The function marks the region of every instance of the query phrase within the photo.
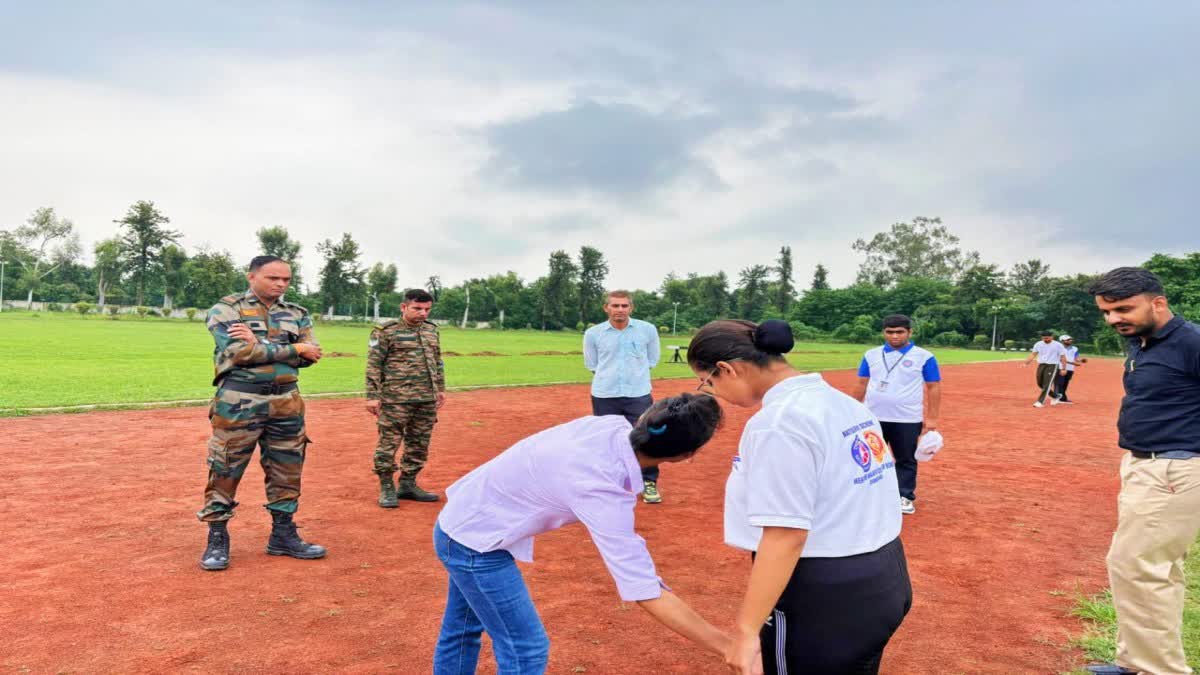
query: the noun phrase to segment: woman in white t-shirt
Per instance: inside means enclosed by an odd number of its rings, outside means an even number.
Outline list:
[[[725,490],[725,543],[753,552],[753,567],[727,660],[736,673],[750,673],[761,651],[765,673],[877,673],[884,647],[911,607],[912,591],[900,535],[902,517],[895,498],[898,489],[894,461],[876,417],[861,403],[827,384],[819,374],[802,374],[790,366],[784,356],[795,344],[788,324],[781,321],[753,322],[725,320],[710,323],[699,331],[688,346],[688,363],[701,381],[700,389],[741,407],[763,406],[746,424]]]

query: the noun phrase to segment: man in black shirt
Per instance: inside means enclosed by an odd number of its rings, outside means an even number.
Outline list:
[[[1139,268],[1116,268],[1099,279],[1088,288],[1109,325],[1130,341],[1123,379],[1125,391],[1118,420],[1119,446],[1129,451],[1122,459],[1117,525],[1107,560],[1118,625],[1116,663],[1088,667],[1089,672],[1114,674],[1146,672],[1161,675],[1192,672],[1186,662],[1181,637],[1182,615],[1185,596],[1184,561],[1189,548],[1200,532],[1200,327],[1172,314],[1162,284],[1153,273]]]

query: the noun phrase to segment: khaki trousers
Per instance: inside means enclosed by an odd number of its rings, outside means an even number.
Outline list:
[[[1171,675],[1193,673],[1186,661],[1181,638],[1182,616],[1185,598],[1184,560],[1200,529],[1200,460],[1138,459],[1127,453],[1121,463],[1121,489],[1118,500],[1118,523],[1107,559],[1109,575],[1118,622],[1116,662],[1124,667],[1155,675]]]

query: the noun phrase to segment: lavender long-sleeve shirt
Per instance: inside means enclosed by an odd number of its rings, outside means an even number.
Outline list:
[[[628,440],[631,425],[621,416],[584,417],[540,432],[521,441],[451,485],[447,490],[448,502],[437,519],[443,531],[454,540],[481,553],[504,549],[523,562],[533,561],[533,536],[581,521],[588,530],[625,602],[660,598],[662,585],[643,539],[634,531],[634,508],[642,486],[641,469]]]

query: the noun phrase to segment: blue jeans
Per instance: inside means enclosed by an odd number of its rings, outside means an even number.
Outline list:
[[[433,538],[436,553],[449,574],[449,587],[445,613],[434,656],[433,675],[465,675],[476,673],[482,632],[486,630],[491,638],[499,675],[539,675],[546,672],[549,650],[549,641],[520,572],[511,554],[503,550],[480,553],[453,540],[435,523]]]

